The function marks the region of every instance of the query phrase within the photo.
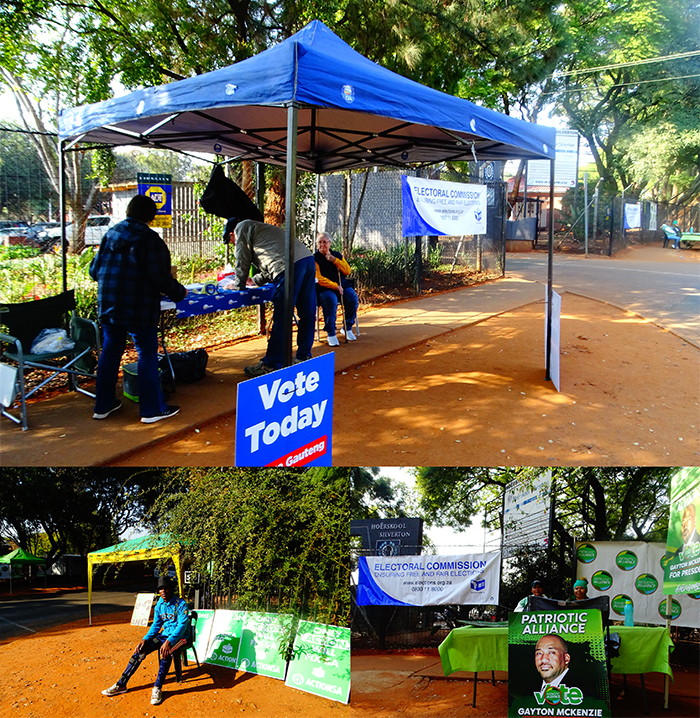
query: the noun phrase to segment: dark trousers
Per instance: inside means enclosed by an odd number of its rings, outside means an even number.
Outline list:
[[[103,343],[97,370],[95,413],[106,413],[116,404],[116,385],[122,357],[126,347],[127,334],[131,334],[138,357],[139,410],[142,417],[150,417],[162,413],[167,407],[160,385],[158,370],[158,327],[134,328],[104,322],[103,327]]]
[[[129,661],[126,668],[117,683],[122,686],[126,687],[128,681],[136,671],[147,655],[155,651],[158,651],[166,640],[162,635],[156,635],[146,641],[140,650],[135,650]],[[172,654],[166,658],[160,659],[158,672],[155,683],[156,687],[161,688],[169,670],[172,662]]]
[[[312,255],[298,260],[294,264],[294,276],[293,303],[297,311],[297,348],[296,357],[301,360],[311,358],[311,349],[314,339],[314,332],[316,312],[315,271],[315,261]],[[283,272],[273,282],[275,289],[273,296],[273,322],[268,342],[266,355],[263,359],[265,365],[278,369],[285,366],[284,325],[284,292],[285,280]]]

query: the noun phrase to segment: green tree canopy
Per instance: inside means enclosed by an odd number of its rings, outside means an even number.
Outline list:
[[[21,547],[30,551],[41,534],[50,546],[47,556],[49,564],[65,552],[85,555],[90,551],[114,544],[125,530],[143,522],[145,509],[160,483],[158,472],[148,470],[110,469],[99,470],[78,468],[2,468],[0,472],[0,535],[17,543]]]
[[[188,547],[196,568],[203,574],[211,577],[211,590],[218,595],[228,595],[232,606],[243,609],[263,610],[269,605],[278,610],[338,625],[346,625],[349,619],[349,469],[240,469],[176,470],[167,475],[183,485],[180,493],[166,493],[154,506],[152,514],[157,520],[158,529]]]

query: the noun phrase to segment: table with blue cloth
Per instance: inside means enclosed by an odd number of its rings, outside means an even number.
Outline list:
[[[439,647],[439,652],[445,677],[461,670],[474,673],[474,706],[476,694],[476,673],[483,671],[508,671],[508,627],[478,628],[468,626],[453,629]],[[665,627],[619,626],[610,626],[610,633],[619,633],[621,640],[619,655],[611,659],[611,672],[618,674],[641,674],[652,672],[661,672],[673,678],[669,660],[669,649],[673,650],[673,644],[668,631]]]
[[[177,303],[168,302],[162,304],[162,308],[176,309],[176,319],[196,316],[248,306],[261,305],[272,301],[274,290],[274,285],[270,283],[259,287],[253,287],[242,290],[216,290],[214,285],[203,285],[208,292],[198,292],[188,291],[186,298]]]

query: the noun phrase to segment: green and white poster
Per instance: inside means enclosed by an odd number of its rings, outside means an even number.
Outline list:
[[[351,634],[349,628],[331,626],[304,621],[300,621],[294,643],[293,656],[289,664],[285,685],[344,703],[349,703],[351,674],[350,649]]]
[[[609,689],[603,637],[602,620],[600,610],[567,610],[509,613],[509,700],[508,717],[533,716],[592,716],[599,718],[610,718]]]
[[[700,518],[700,467],[687,467],[681,469],[671,478],[669,523],[664,566],[663,595],[680,594],[700,594],[700,533],[697,522]]]
[[[241,642],[238,654],[238,666],[239,670],[284,680],[286,675],[287,662],[286,656],[293,616],[286,614],[278,614],[247,612],[244,619]]]
[[[204,662],[235,669],[238,667],[238,653],[240,644],[245,613],[244,611],[216,610],[214,616],[209,639],[206,657]]]
[[[195,636],[194,647],[200,663],[205,659],[214,618],[215,610],[197,610],[197,620],[195,630]],[[195,655],[191,647],[187,652],[187,658],[191,661],[195,661]]]

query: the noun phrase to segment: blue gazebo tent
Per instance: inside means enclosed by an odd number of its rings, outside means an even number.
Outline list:
[[[376,166],[412,167],[444,161],[527,159],[555,159],[555,130],[519,120],[425,86],[394,73],[359,54],[320,21],[313,21],[293,36],[255,56],[225,68],[169,84],[135,91],[125,96],[62,111],[58,119],[62,164],[65,152],[96,147],[127,145],[222,155],[287,167],[287,240],[285,328],[288,359],[291,364],[292,305],[291,294],[293,267],[291,252],[295,229],[294,200],[297,168],[317,173]],[[65,215],[65,197],[61,197],[61,216]],[[67,282],[64,261],[64,287]]]

